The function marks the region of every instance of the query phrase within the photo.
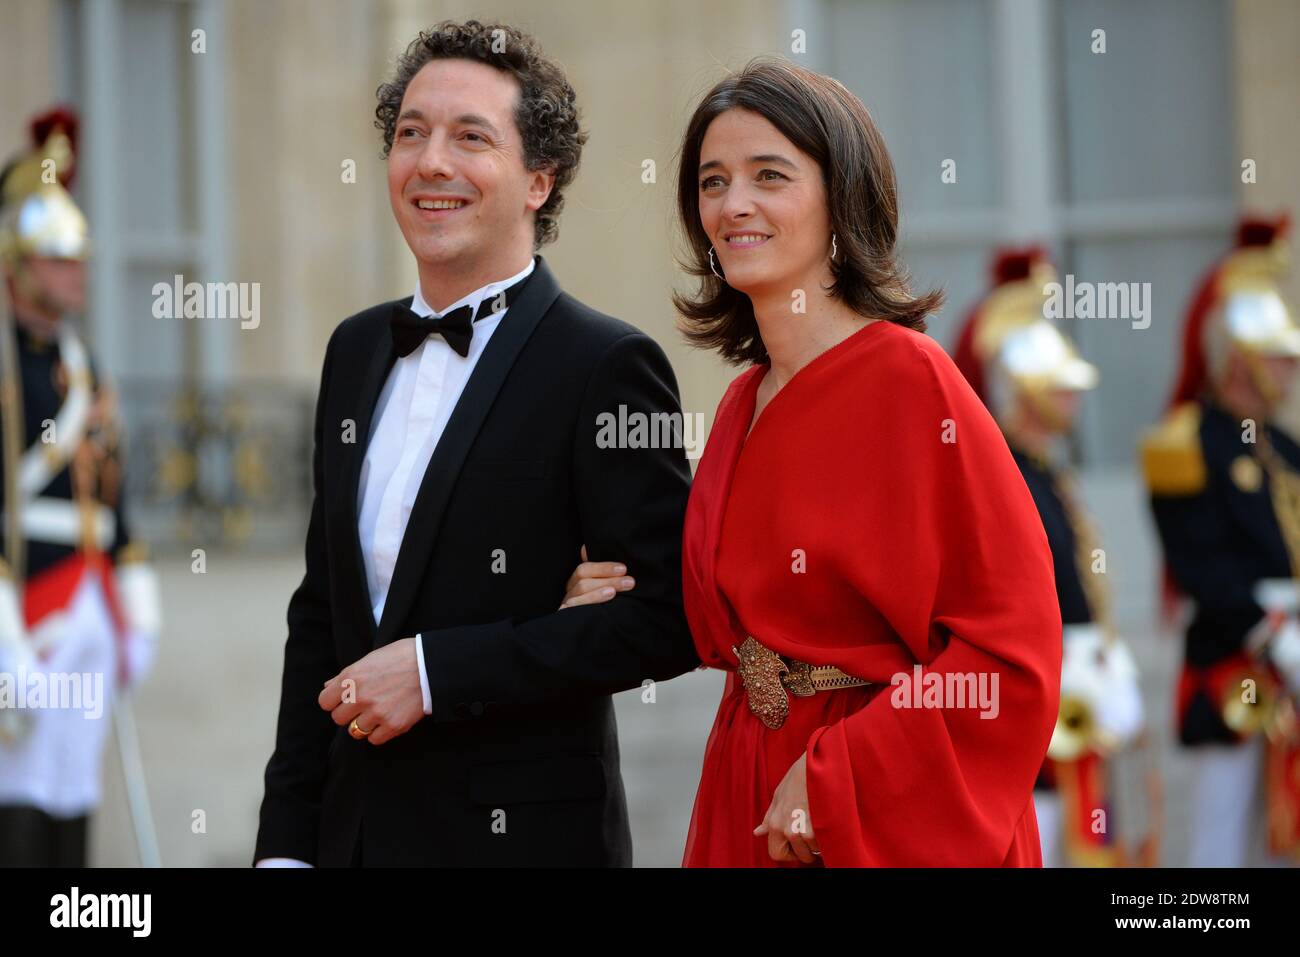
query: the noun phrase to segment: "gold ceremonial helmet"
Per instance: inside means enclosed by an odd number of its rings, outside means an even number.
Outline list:
[[[1280,284],[1289,267],[1289,244],[1280,236],[1269,244],[1244,247],[1228,256],[1218,274],[1216,304],[1207,322],[1205,346],[1212,366],[1221,369],[1229,347],[1235,347],[1247,355],[1300,357],[1300,328],[1289,305],[1281,295]]]
[[[0,256],[15,265],[28,256],[84,260],[89,252],[88,227],[85,217],[60,180],[64,170],[70,170],[74,161],[71,142],[65,131],[56,128],[46,139],[43,145],[34,149],[14,163],[4,178],[0,209]]]
[[[1099,376],[1096,367],[1080,357],[1074,345],[1044,314],[1047,293],[1045,287],[1056,280],[1055,270],[1047,262],[1034,262],[1027,278],[1003,284],[992,291],[983,304],[973,341],[974,351],[985,366],[990,391],[989,400],[995,416],[1001,419],[1011,413],[1016,392],[1042,406],[1043,395],[1054,390],[1085,391],[1096,387]]]

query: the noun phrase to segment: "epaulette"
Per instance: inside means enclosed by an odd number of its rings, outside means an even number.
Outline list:
[[[1201,417],[1200,405],[1195,402],[1186,402],[1174,408],[1161,423],[1147,431],[1143,437],[1140,446],[1144,476],[1149,490],[1152,494],[1173,496],[1198,494],[1206,487],[1206,467],[1199,434]]]

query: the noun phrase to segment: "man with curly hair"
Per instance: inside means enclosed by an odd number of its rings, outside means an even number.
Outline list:
[[[631,846],[611,694],[682,674],[698,664],[680,603],[680,537],[690,476],[681,442],[602,441],[606,417],[642,413],[650,422],[681,421],[676,382],[662,349],[637,329],[593,310],[564,292],[537,249],[556,238],[564,190],[573,180],[585,140],[569,81],[531,37],[508,25],[445,22],[418,36],[399,59],[393,79],[379,88],[376,124],[383,134],[392,212],[419,267],[414,296],[361,311],[338,325],[326,350],[315,418],[314,499],[306,545],[306,574],[291,599],[276,746],[268,764],[254,860],[261,865],[628,865]],[[557,609],[585,544],[592,558],[621,556],[637,585],[622,601]]]

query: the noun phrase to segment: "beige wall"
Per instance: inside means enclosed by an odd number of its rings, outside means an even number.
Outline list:
[[[1234,9],[1235,104],[1237,117],[1238,171],[1240,162],[1249,157],[1257,162],[1257,183],[1239,183],[1238,192],[1243,208],[1263,212],[1289,211],[1293,218],[1293,248],[1300,211],[1300,97],[1300,5],[1293,0],[1235,0]],[[1292,301],[1300,304],[1300,269],[1293,268],[1287,286]]]
[[[53,0],[25,0],[19,3],[6,3],[3,12],[3,26],[0,30],[0,164],[29,144],[27,122],[31,115],[53,103],[56,93],[56,66],[50,54],[54,48],[55,11]]]
[[[441,19],[474,17],[476,4],[414,0],[228,0],[225,56],[232,277],[213,277],[261,283],[262,324],[255,333],[234,338],[235,374],[274,377],[314,391],[326,340],[338,320],[378,300],[407,295],[416,281],[413,261],[390,217],[378,134],[372,125],[375,87],[388,75],[393,57],[422,29]],[[677,370],[687,411],[703,412],[708,420],[733,370],[681,343],[669,297],[675,283],[685,283],[673,261],[674,160],[682,129],[695,101],[720,75],[759,51],[782,51],[790,33],[782,13],[789,5],[778,0],[727,0],[702,7],[689,0],[666,0],[652,4],[609,4],[600,0],[561,0],[543,5],[527,0],[500,0],[491,4],[492,16],[528,29],[569,71],[590,136],[577,181],[568,192],[559,241],[543,250],[567,289],[588,303],[645,329],[664,346]],[[25,0],[9,9],[0,49],[0,148],[6,156],[23,145],[25,118],[53,101],[59,55],[54,0]],[[657,183],[642,184],[642,162],[650,158],[657,164]],[[341,163],[356,162],[356,183],[341,182]]]
[[[1243,209],[1267,213],[1286,211],[1292,216],[1292,267],[1285,289],[1293,309],[1300,309],[1300,269],[1295,260],[1296,238],[1300,225],[1300,124],[1296,121],[1300,92],[1300,5],[1292,0],[1234,0],[1235,105],[1237,118],[1237,170],[1240,177],[1240,162],[1247,158],[1256,160],[1256,183],[1238,183],[1238,193]],[[1300,435],[1300,387],[1292,390],[1282,419],[1293,435]]]
[[[389,215],[376,131],[370,126],[374,88],[387,74],[392,58],[418,31],[442,18],[480,15],[480,4],[418,0],[284,0],[275,4],[234,0],[230,35],[239,38],[238,60],[232,73],[232,126],[236,143],[239,271],[264,278],[264,310],[274,301],[287,310],[273,341],[244,341],[245,369],[284,375],[313,385],[326,337],[338,318],[372,301],[407,294],[415,281],[413,262]],[[682,0],[648,4],[610,4],[596,0],[570,0],[540,5],[530,0],[500,0],[489,5],[493,16],[527,28],[569,70],[591,136],[577,181],[569,192],[558,243],[543,250],[567,289],[594,306],[643,327],[665,346],[679,375],[685,407],[709,416],[732,373],[711,356],[684,348],[676,331],[668,293],[686,280],[673,265],[673,158],[691,105],[723,71],[758,51],[781,51],[789,35],[788,4],[772,0],[732,0],[704,6]],[[1300,180],[1293,175],[1300,137],[1293,115],[1300,82],[1300,6],[1288,0],[1234,0],[1238,153],[1258,160],[1259,183],[1239,186],[1244,207],[1300,210]],[[356,158],[359,180],[353,187],[337,184],[342,157]],[[649,157],[657,163],[658,183],[641,184],[641,163]],[[1291,276],[1291,297],[1300,302],[1299,269]]]
[[[378,247],[386,208],[384,170],[371,120],[376,52],[369,39],[377,34],[374,4],[345,0],[233,0],[228,6],[229,65],[227,94],[230,133],[231,253],[237,280],[261,282],[263,324],[253,335],[236,335],[238,369],[242,374],[288,378],[314,390],[327,337],[338,321],[384,297],[397,295],[380,276]],[[343,183],[343,161],[356,161],[356,183]]]
[[[228,106],[233,265],[238,279],[262,282],[264,324],[257,335],[236,337],[236,362],[240,373],[274,376],[314,389],[326,337],[340,318],[377,300],[408,294],[414,282],[414,266],[389,213],[377,132],[371,127],[374,89],[388,72],[392,58],[418,30],[443,17],[470,17],[478,5],[450,0],[229,0]],[[641,326],[663,343],[679,373],[686,409],[710,414],[732,373],[714,359],[682,346],[668,297],[673,285],[687,282],[673,265],[673,159],[689,108],[713,80],[757,51],[782,51],[789,35],[789,4],[773,0],[730,0],[702,6],[685,0],[638,4],[567,0],[542,5],[526,0],[496,0],[492,14],[530,30],[570,72],[591,137],[563,216],[560,241],[544,251],[569,291],[595,306]],[[1243,206],[1300,212],[1300,127],[1293,120],[1300,81],[1300,6],[1290,0],[1233,0],[1238,154],[1258,162],[1258,183],[1238,186]],[[8,6],[0,47],[0,151],[7,156],[23,142],[26,117],[55,99],[55,0],[25,0]],[[654,158],[659,182],[641,184],[641,163]],[[356,160],[357,183],[341,183],[341,162]],[[1300,269],[1291,275],[1289,293],[1300,303]]]

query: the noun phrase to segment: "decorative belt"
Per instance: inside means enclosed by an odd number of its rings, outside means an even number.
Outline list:
[[[773,730],[781,728],[789,712],[788,693],[804,698],[819,692],[868,685],[868,681],[850,675],[833,666],[817,666],[780,655],[750,636],[738,647],[731,648],[739,660],[738,670],[744,686],[750,711],[767,727]]]

